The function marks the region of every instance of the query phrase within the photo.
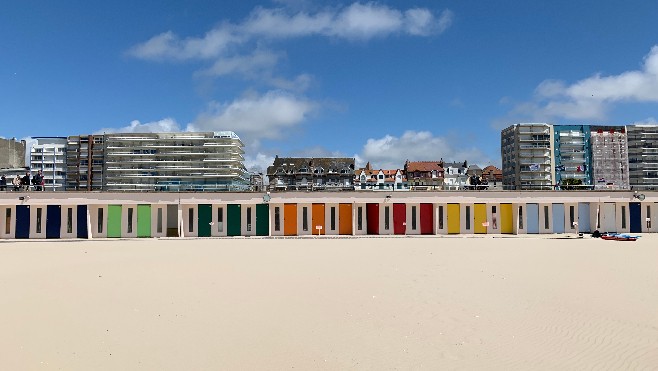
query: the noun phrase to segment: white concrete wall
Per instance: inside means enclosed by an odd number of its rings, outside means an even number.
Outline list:
[[[618,233],[626,233],[630,232],[630,219],[629,202],[616,202],[616,224]],[[626,225],[622,225],[623,224],[624,221]]]
[[[88,208],[90,214],[91,224],[91,232],[92,238],[107,238],[107,217],[108,209],[107,205],[89,205]],[[102,229],[101,233],[98,230],[98,212],[99,208],[103,210],[103,218],[101,219]],[[166,233],[166,227],[165,230]]]
[[[439,203],[434,205],[434,230],[435,234],[440,235],[448,235],[447,226],[447,203]],[[440,215],[440,208],[444,209],[443,210],[443,216]]]
[[[36,206],[30,207],[30,238],[41,239],[46,238],[46,227],[47,209],[46,205],[40,205]],[[37,233],[38,228],[37,221],[38,208],[41,210],[40,231],[41,232]]]
[[[256,236],[256,204],[243,204],[241,208],[241,236]],[[249,217],[250,215],[250,223],[248,223]]]
[[[568,203],[564,203],[564,223],[565,233],[576,233],[578,230],[577,226],[572,225],[570,217],[570,208],[573,207],[574,209],[574,222],[578,222],[578,202],[570,202]]]
[[[338,235],[340,228],[340,208],[338,203],[326,203],[325,206],[325,235]],[[335,216],[334,229],[331,228],[331,209],[334,208]]]
[[[512,203],[513,220],[513,224],[514,234],[527,234],[527,205],[524,203]],[[522,213],[521,218],[519,215],[519,210],[521,207]]]
[[[552,221],[553,214],[553,210],[552,203],[539,203],[539,234],[548,234],[552,233],[553,227],[553,219]]]
[[[0,206],[0,238],[13,239],[15,235],[16,211],[15,206],[11,206],[7,205],[8,206]],[[9,233],[7,233],[7,223],[6,214],[8,208],[11,214],[9,221]]]
[[[392,202],[379,203],[379,235],[391,235],[394,233],[393,218],[393,209],[394,207]],[[385,208],[388,207],[389,213],[388,228],[386,228],[385,219]]]
[[[167,230],[167,204],[151,204],[151,237],[165,237]],[[161,219],[160,221],[161,229],[162,230],[158,231],[158,212],[159,208],[161,211]]]
[[[284,204],[276,203],[270,203],[270,235],[275,236],[284,236],[284,231],[285,209]],[[279,207],[279,221],[280,227],[279,231],[275,230],[275,215],[276,217],[275,208]]]
[[[460,203],[460,234],[474,234],[474,203]],[[466,210],[468,206],[470,209],[468,217]],[[467,217],[470,219],[468,225],[466,221]]]
[[[647,233],[658,232],[658,203],[646,202],[642,202],[641,205],[642,232]],[[651,207],[650,208],[650,214],[647,214],[647,206]],[[650,217],[650,224],[645,220]]]
[[[500,234],[501,222],[501,207],[499,203],[486,203],[487,217],[487,221],[489,222],[489,226],[487,228],[487,234]],[[493,212],[491,207],[495,206],[496,210],[495,215]]]
[[[421,229],[420,224],[421,226],[420,211],[420,203],[406,203],[406,223],[405,234],[410,235],[418,235],[421,233]],[[413,222],[412,224],[413,216],[413,207],[415,207],[416,227],[414,230],[413,226]]]
[[[127,204],[129,205],[124,204],[122,207],[122,224],[121,229],[122,227],[121,236],[123,238],[133,238],[137,237],[137,204]],[[132,209],[132,230],[133,231],[129,232],[129,209]],[[64,224],[65,219],[62,218]]]
[[[213,204],[212,207],[212,219],[211,217],[212,222],[211,235],[215,237],[227,236],[227,204]],[[220,211],[222,216],[222,223],[219,222],[219,217]]]
[[[182,213],[183,235],[185,237],[198,237],[198,212],[197,205],[181,204]],[[193,214],[192,219],[192,231],[190,231],[189,219],[190,221],[189,213],[191,209]],[[125,205],[124,208],[125,211]]]
[[[353,216],[352,220],[353,222],[353,235],[367,235],[367,212],[365,203],[354,203],[352,210]],[[360,231],[358,228],[358,208],[361,208],[362,216],[362,222],[361,224],[362,228]]]
[[[299,203],[297,209],[297,227],[299,236],[306,235],[312,235],[314,232],[312,224],[312,203]],[[303,213],[305,207],[307,211],[307,216],[306,220],[307,224],[307,230],[305,231],[303,227],[304,226]]]
[[[60,238],[77,238],[77,205],[65,205],[61,205],[61,219],[60,234]],[[71,226],[70,233],[68,227],[69,219],[68,214],[71,208],[71,218],[70,220]]]

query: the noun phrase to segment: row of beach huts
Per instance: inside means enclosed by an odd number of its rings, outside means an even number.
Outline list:
[[[628,233],[658,233],[658,223],[652,223],[658,216],[658,192],[637,193],[629,191],[556,191],[490,192],[377,192],[365,194],[353,192],[213,193],[66,193],[11,192],[0,194],[0,239],[17,239],[195,237],[341,235],[347,236],[374,235],[457,235],[480,234],[549,234],[605,232]]]

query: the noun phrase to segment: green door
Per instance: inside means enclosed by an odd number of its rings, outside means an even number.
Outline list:
[[[259,236],[269,236],[269,204],[256,204],[256,234]]]
[[[227,207],[227,236],[241,236],[241,205],[237,204],[228,204]]]
[[[122,205],[108,205],[108,212],[107,233],[107,237],[113,237],[117,238],[121,237]]]
[[[137,205],[137,237],[151,237],[151,205],[146,204],[142,205]]]
[[[198,237],[211,237],[212,210],[212,206],[209,204],[199,204],[198,207]]]

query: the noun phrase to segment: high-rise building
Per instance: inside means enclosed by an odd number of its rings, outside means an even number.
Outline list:
[[[629,165],[628,148],[626,130],[624,126],[590,126],[590,147],[592,162],[592,173],[594,185],[594,189],[629,189]]]
[[[553,148],[555,161],[555,183],[568,185],[581,186],[584,188],[589,188],[593,185],[591,156],[590,147],[590,127],[587,125],[554,125],[553,130],[554,144]]]
[[[501,147],[503,182],[503,189],[526,189],[530,190],[553,189],[555,178],[553,144],[553,134],[552,125],[545,123],[522,123],[512,125],[502,130],[501,135]]]
[[[61,191],[65,190],[66,180],[66,159],[67,137],[32,137],[37,141],[32,146],[30,150],[30,167],[33,175],[40,170],[42,171],[44,183],[44,190],[51,191]]]
[[[98,191],[103,190],[104,143],[104,135],[78,135],[68,137],[66,151],[67,167],[66,190],[75,191],[75,190],[92,191]]]
[[[22,140],[18,141],[14,138],[10,139],[4,139],[0,138],[0,169],[10,169],[23,168],[25,167],[26,141]]]
[[[244,163],[243,143],[233,131],[217,132],[144,133],[120,133],[104,134],[103,190],[108,191],[214,191],[247,190],[249,186],[249,179]]]
[[[658,125],[631,125],[627,126],[628,155],[629,165],[629,182],[632,189],[645,190],[654,190],[658,189]]]

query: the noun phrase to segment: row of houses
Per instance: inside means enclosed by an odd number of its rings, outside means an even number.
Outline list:
[[[658,193],[649,192],[640,196],[629,191],[563,192],[491,192],[407,192],[382,194],[375,192],[291,192],[271,194],[257,193],[124,193],[37,193],[16,197],[10,193],[0,193],[0,238],[9,239],[200,237],[352,235],[452,235],[487,234],[550,234],[604,232],[657,233],[658,223],[651,222],[658,217]]]
[[[652,190],[658,188],[658,125],[637,125],[615,126],[589,125],[554,125],[546,123],[520,123],[505,128],[501,133],[501,149],[503,180],[504,189],[552,189],[565,187],[575,189],[622,189]]]

